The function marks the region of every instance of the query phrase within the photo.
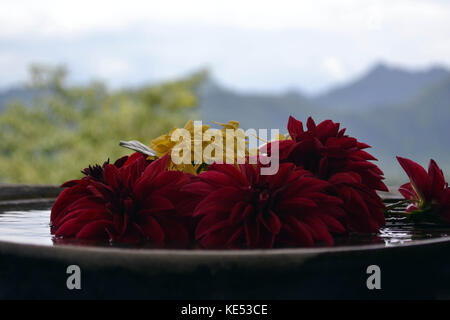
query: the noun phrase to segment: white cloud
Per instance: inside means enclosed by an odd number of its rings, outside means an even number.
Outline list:
[[[327,57],[323,60],[322,65],[323,69],[329,74],[331,78],[338,80],[342,80],[345,76],[345,72],[343,67],[341,63],[337,58],[333,57]]]
[[[209,66],[221,82],[239,89],[282,90],[287,87],[297,87],[316,92],[336,81],[344,81],[361,72],[375,61],[382,60],[407,66],[418,67],[438,63],[450,64],[450,2],[409,0],[345,0],[337,1],[325,0],[303,1],[232,0],[220,1],[201,0],[181,1],[172,0],[126,1],[86,0],[40,0],[0,0],[0,85],[17,80],[18,75],[23,75],[27,64],[33,61],[66,62],[77,80],[86,80],[93,77],[105,78],[114,85],[123,85],[176,76],[202,66]]]
[[[184,0],[146,1],[130,0],[126,1],[88,0],[71,0],[67,1],[51,0],[3,0],[0,4],[0,19],[3,33],[36,32],[46,34],[70,34],[122,28],[137,22],[191,23],[264,29],[308,28],[322,30],[350,31],[363,28],[364,29],[379,28],[382,21],[387,20],[390,24],[408,20],[411,24],[422,21],[435,22],[447,20],[450,4],[433,1],[403,0],[392,1],[388,0],[374,1],[348,0],[335,1],[325,0],[304,1],[286,0],[271,1],[265,0],[234,0],[220,1],[200,0],[182,1]]]
[[[12,83],[20,82],[20,81],[24,80],[27,73],[27,63],[26,58],[20,55],[9,52],[0,52],[0,86],[7,86]]]
[[[114,57],[108,57],[103,56],[92,59],[91,64],[95,74],[100,77],[106,79],[113,77],[126,78],[132,70],[132,66],[125,60],[120,58]]]

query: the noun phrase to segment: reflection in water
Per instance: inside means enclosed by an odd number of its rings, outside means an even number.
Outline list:
[[[414,224],[410,222],[404,217],[391,216],[386,218],[386,226],[382,228],[378,234],[352,234],[348,236],[337,238],[336,245],[350,245],[373,244],[384,244],[387,246],[392,246],[404,244],[415,240],[419,240],[445,237],[450,236],[450,227],[444,227],[439,225],[429,224]]]
[[[50,234],[49,220],[50,221],[50,210],[31,210],[29,211],[8,211],[0,213],[0,240],[15,242],[32,244],[51,245],[53,244],[52,237]]]
[[[62,245],[67,244],[108,246],[108,243],[95,243],[87,241],[80,242],[80,241],[56,239],[50,234],[49,218],[50,214],[50,210],[30,210],[28,211],[10,211],[0,212],[0,240],[21,243],[47,245],[51,245],[55,244]],[[386,226],[377,234],[361,235],[353,234],[336,238],[336,246],[349,245],[374,244],[380,244],[384,243],[387,246],[393,246],[398,245],[416,240],[445,237],[450,235],[450,228],[429,224],[415,225],[408,221],[403,217],[391,216],[386,219]]]

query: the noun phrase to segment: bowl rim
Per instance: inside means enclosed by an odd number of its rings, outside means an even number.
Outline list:
[[[88,253],[96,254],[97,253],[102,253],[155,256],[170,255],[187,256],[197,256],[201,257],[208,256],[212,257],[219,256],[238,256],[242,257],[249,256],[271,255],[275,256],[280,255],[306,255],[311,254],[334,253],[355,252],[377,250],[395,250],[401,248],[418,247],[427,246],[435,244],[450,243],[450,235],[437,238],[416,240],[395,245],[388,246],[381,244],[346,245],[338,246],[309,247],[287,248],[253,249],[178,249],[152,248],[137,248],[106,246],[84,245],[69,244],[49,245],[17,242],[4,240],[0,240],[0,253],[9,248],[22,249],[29,248],[34,250],[53,251],[60,251]]]

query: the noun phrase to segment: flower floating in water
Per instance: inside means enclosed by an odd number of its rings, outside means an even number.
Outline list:
[[[326,120],[316,125],[312,118],[308,119],[305,130],[302,123],[291,116],[288,122],[289,139],[273,142],[268,145],[268,152],[276,143],[279,148],[280,162],[292,162],[297,166],[310,171],[318,178],[330,182],[334,187],[329,193],[339,197],[343,200],[345,210],[347,214],[346,223],[350,231],[363,232],[377,232],[385,223],[383,210],[384,206],[376,190],[384,191],[388,190],[383,181],[383,172],[369,160],[377,160],[363,149],[371,147],[369,145],[359,142],[354,138],[344,134],[346,129],[340,129],[340,124],[330,120]]]
[[[450,189],[446,182],[442,171],[438,166],[435,161],[431,159],[428,168],[428,172],[421,166],[412,160],[400,157],[396,158],[410,179],[410,182],[403,185],[398,190],[406,199],[412,202],[407,208],[411,218],[419,220],[450,223]]]
[[[331,184],[313,177],[308,171],[295,168],[294,164],[286,163],[281,165],[277,173],[273,175],[260,175],[261,165],[242,164],[237,167],[229,164],[212,164],[207,171],[203,172],[184,188],[199,200],[193,215],[200,219],[196,229],[196,236],[203,248],[267,248],[289,246],[311,246],[316,243],[333,244],[333,234],[344,233],[345,229],[340,221],[345,214],[340,207],[343,201],[324,192]]]
[[[145,156],[135,153],[132,157],[120,159],[115,165],[106,163],[102,166],[95,166],[84,170],[87,176],[79,180],[72,180],[62,186],[69,187],[62,192],[53,206],[51,216],[52,233],[59,237],[95,240],[108,240],[112,242],[137,243],[149,241],[158,246],[172,245],[177,246],[186,246],[189,241],[188,230],[180,213],[176,206],[184,200],[179,189],[189,181],[189,177],[182,172],[166,170],[167,156],[152,162],[145,160]]]

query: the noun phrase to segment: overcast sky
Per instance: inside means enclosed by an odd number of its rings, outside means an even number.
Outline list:
[[[31,62],[64,63],[70,68],[72,81],[102,79],[113,86],[124,86],[177,77],[202,67],[209,67],[216,79],[225,85],[242,90],[274,91],[298,89],[308,92],[316,92],[359,75],[373,64],[380,61],[414,69],[424,68],[437,64],[450,66],[450,1],[387,0],[383,1],[346,0],[334,1],[321,0],[301,1],[228,0],[224,1],[198,0],[183,1],[167,0],[152,1],[44,0],[37,1],[0,0],[0,88],[25,80],[28,66]]]

